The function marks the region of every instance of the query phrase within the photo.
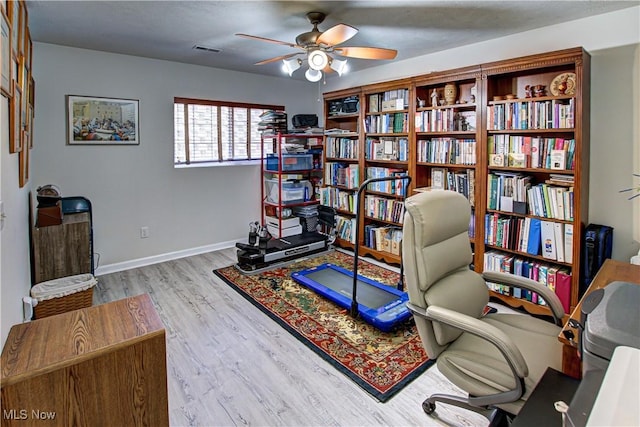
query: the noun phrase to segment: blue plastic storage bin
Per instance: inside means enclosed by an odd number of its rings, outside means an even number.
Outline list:
[[[282,154],[282,171],[291,171],[308,170],[313,168],[313,154]],[[268,154],[266,161],[266,170],[274,171],[278,171],[278,156],[275,154]]]

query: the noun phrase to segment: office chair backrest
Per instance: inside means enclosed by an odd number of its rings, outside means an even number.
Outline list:
[[[481,276],[468,268],[473,259],[468,233],[471,208],[467,199],[458,192],[435,190],[414,195],[405,201],[405,211],[402,253],[406,284],[410,302],[423,308],[432,305],[446,308],[478,318],[488,301],[488,290]],[[414,316],[421,337],[427,337],[423,342],[430,358],[435,358],[453,341],[462,333],[458,330]]]

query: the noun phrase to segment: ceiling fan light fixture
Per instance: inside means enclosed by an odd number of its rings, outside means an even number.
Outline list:
[[[330,65],[331,69],[332,69],[337,72],[340,77],[341,75],[347,71],[347,59],[344,60],[336,59],[335,58],[331,60]]]
[[[294,72],[300,68],[302,62],[299,58],[295,58],[293,59],[283,59],[283,64],[282,68],[284,72],[288,73],[289,76],[292,76],[293,72]]]
[[[328,65],[329,61],[327,54],[323,50],[316,49],[309,52],[307,59],[311,69],[319,71],[324,69]]]
[[[305,72],[305,76],[308,81],[313,82],[318,82],[322,77],[322,72],[319,70],[317,70],[310,68]]]

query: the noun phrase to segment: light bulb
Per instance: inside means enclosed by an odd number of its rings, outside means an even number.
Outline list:
[[[312,50],[308,55],[309,68],[316,70],[323,70],[328,64],[328,56],[324,51],[320,50]]]
[[[309,68],[305,73],[305,76],[307,80],[311,82],[315,82],[319,81],[322,77],[322,73],[321,71]]]
[[[332,60],[330,66],[333,70],[337,72],[340,76],[345,72],[347,71],[347,60],[333,59]]]
[[[283,71],[289,74],[289,76],[292,76],[293,72],[300,68],[301,64],[301,60],[299,59],[283,59],[283,65],[282,67]]]

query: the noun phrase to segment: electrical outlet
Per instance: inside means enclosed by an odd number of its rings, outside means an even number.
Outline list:
[[[148,238],[149,236],[149,227],[145,226],[140,228],[140,238]]]

